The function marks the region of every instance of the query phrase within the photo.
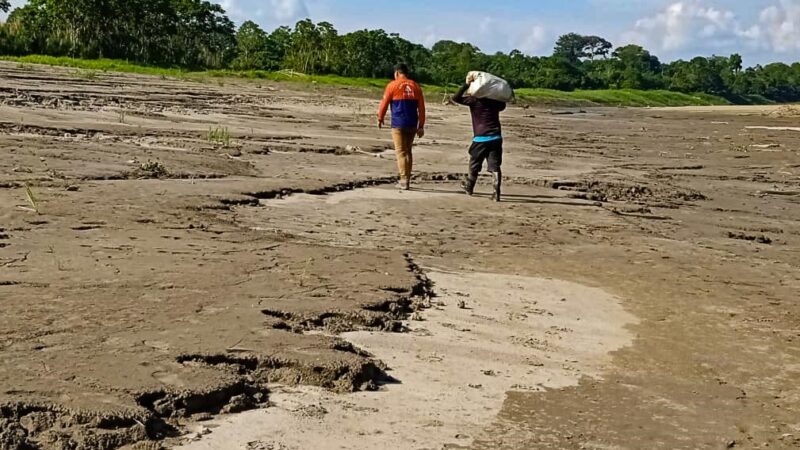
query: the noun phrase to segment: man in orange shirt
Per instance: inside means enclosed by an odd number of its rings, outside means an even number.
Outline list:
[[[400,178],[399,187],[405,190],[409,190],[413,161],[412,149],[415,137],[422,138],[425,134],[424,129],[426,114],[423,92],[417,83],[409,78],[409,67],[404,64],[400,64],[395,67],[394,79],[386,88],[385,93],[378,112],[378,125],[381,129],[384,125],[385,117],[390,105],[392,113],[392,134],[395,147]]]

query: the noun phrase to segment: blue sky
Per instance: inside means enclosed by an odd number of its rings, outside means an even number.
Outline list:
[[[800,61],[800,0],[475,0],[214,0],[226,8],[236,22],[252,19],[268,30],[280,25],[291,25],[301,18],[331,22],[341,31],[369,28],[380,28],[399,33],[410,40],[430,45],[442,38],[473,42],[486,52],[507,51],[516,48],[530,54],[549,54],[558,35],[570,32],[601,35],[617,45],[631,43],[641,44],[666,61],[700,55],[741,53],[748,65],[777,61],[792,62]],[[12,4],[22,4],[23,0],[12,0]]]
[[[549,54],[558,35],[572,31],[603,36],[617,45],[635,43],[643,45],[665,61],[702,55],[741,53],[748,65],[775,61],[800,62],[800,0],[457,0],[219,0],[238,21],[250,17],[269,29],[279,24],[291,24],[298,18],[308,16],[316,21],[328,20],[343,31],[365,28],[380,28],[399,33],[411,40],[429,45],[442,38],[473,42],[486,52],[507,51],[516,48],[530,54]]]

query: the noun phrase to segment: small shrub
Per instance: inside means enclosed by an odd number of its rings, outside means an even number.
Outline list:
[[[148,160],[147,162],[141,164],[139,170],[139,176],[146,178],[161,178],[167,176],[168,172],[164,165],[161,162]]]

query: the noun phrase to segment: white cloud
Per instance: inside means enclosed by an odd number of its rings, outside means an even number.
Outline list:
[[[260,5],[262,2],[254,0],[218,0],[217,2],[223,7],[231,18],[238,22],[249,20],[255,20],[264,24],[271,26],[279,24],[292,24],[298,20],[309,17],[309,11],[304,0],[268,0],[266,7]]]
[[[653,16],[644,18],[638,20],[632,29],[622,37],[626,41],[640,43],[655,50],[671,51],[678,51],[697,46],[712,47],[717,47],[730,42],[740,36],[740,26],[734,13],[729,10],[718,9],[712,6],[706,6],[701,0],[688,0],[670,3],[665,9]]]
[[[546,28],[537,24],[532,24],[520,22],[511,22],[491,17],[484,17],[478,27],[479,34],[470,39],[482,49],[491,53],[497,50],[517,49],[528,54],[538,54],[545,53],[552,49],[552,45],[555,39],[549,35]]]
[[[640,44],[657,52],[662,51],[668,54],[677,54],[697,51],[712,52],[740,52],[749,50],[766,52],[785,53],[800,51],[800,0],[775,0],[775,4],[765,7],[749,21],[741,20],[733,11],[710,6],[706,0],[682,0],[673,2],[654,15],[639,19],[631,30],[623,34],[623,42]]]
[[[521,39],[516,47],[524,53],[531,55],[538,55],[548,53],[553,49],[554,38],[544,26],[533,25]]]
[[[218,2],[225,10],[228,16],[235,19],[239,19],[243,16],[243,12],[239,6],[237,0],[223,0]]]
[[[269,2],[272,7],[271,15],[278,21],[283,22],[307,18],[309,14],[308,8],[303,0],[270,0]]]
[[[780,0],[779,4],[765,8],[760,14],[759,23],[747,30],[747,36],[756,40],[759,45],[781,53],[800,50],[800,0]]]

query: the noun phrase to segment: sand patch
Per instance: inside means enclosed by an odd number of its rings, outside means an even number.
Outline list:
[[[630,344],[633,337],[624,327],[636,319],[624,311],[616,298],[601,290],[565,281],[484,273],[458,273],[431,271],[428,275],[435,284],[434,307],[424,313],[424,321],[410,321],[411,332],[403,334],[364,332],[347,333],[342,336],[388,364],[397,383],[384,385],[380,391],[338,396],[319,389],[274,387],[270,397],[274,407],[223,418],[216,423],[213,433],[184,447],[192,450],[230,448],[253,449],[352,449],[375,448],[437,449],[452,445],[469,445],[473,435],[498,414],[508,391],[521,390],[533,391],[575,385],[582,376],[600,377],[604,368],[610,361],[609,352]]]
[[[795,131],[800,132],[800,127],[793,127],[771,126],[746,126],[745,129],[752,130],[758,130],[781,131]]]
[[[324,196],[301,193],[292,195],[285,198],[265,201],[264,203],[271,207],[283,207],[301,205],[314,205],[320,207],[324,207],[354,201],[403,201],[422,200],[437,196],[454,196],[463,197],[463,194],[457,193],[433,193],[426,191],[413,190],[407,191],[392,187],[371,187],[367,188],[356,189],[333,193]]]

